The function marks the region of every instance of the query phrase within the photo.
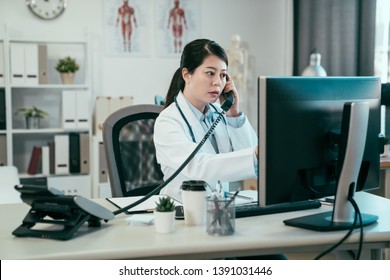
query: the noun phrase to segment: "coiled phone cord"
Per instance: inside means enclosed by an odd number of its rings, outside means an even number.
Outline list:
[[[131,204],[125,207],[113,212],[114,215],[117,215],[126,211],[136,206],[150,198],[152,196],[158,193],[178,175],[187,165],[193,158],[201,148],[210,136],[218,124],[222,119],[224,114],[229,110],[234,101],[226,103],[226,100],[221,107],[223,111],[219,113],[219,115],[197,146],[189,156],[175,172],[171,176],[152,191],[143,197]]]

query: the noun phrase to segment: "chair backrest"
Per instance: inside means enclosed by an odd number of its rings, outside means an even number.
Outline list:
[[[145,195],[157,187],[163,180],[163,175],[156,159],[153,138],[155,120],[163,108],[158,105],[146,104],[148,105],[135,105],[123,108],[111,114],[106,120],[103,125],[103,138],[106,155],[108,171],[112,195],[114,197],[134,196]]]
[[[20,184],[20,182],[17,168],[14,166],[0,166],[0,204],[13,203],[17,203],[22,202],[20,195],[20,193],[16,190],[15,190],[14,186]]]

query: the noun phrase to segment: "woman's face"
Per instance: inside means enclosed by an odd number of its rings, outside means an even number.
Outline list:
[[[188,100],[193,105],[199,110],[203,112],[206,104],[215,102],[218,98],[226,85],[227,69],[226,63],[216,55],[210,55],[204,59],[203,62],[191,75],[186,68],[183,68],[182,73],[185,83],[185,87],[183,93]]]

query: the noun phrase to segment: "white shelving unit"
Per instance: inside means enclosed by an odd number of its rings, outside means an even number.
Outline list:
[[[92,171],[92,101],[90,89],[90,63],[88,38],[78,41],[25,40],[18,38],[8,38],[8,34],[4,31],[4,36],[0,38],[0,55],[3,59],[5,76],[4,85],[0,84],[0,89],[5,90],[6,116],[6,130],[0,130],[0,136],[6,139],[6,164],[18,167],[20,178],[33,181],[38,178],[45,177],[48,186],[63,190],[68,194],[77,194],[87,197],[92,197],[91,175]],[[89,170],[84,169],[79,172],[74,171],[64,174],[60,174],[51,172],[43,174],[40,166],[36,175],[27,174],[29,164],[34,146],[46,146],[49,141],[54,141],[54,135],[69,135],[70,133],[88,135],[88,145],[87,149],[88,161],[83,162],[89,166]],[[64,126],[64,115],[69,110],[76,110],[71,106],[67,108],[63,108],[64,99],[67,92],[75,92],[76,99],[81,96],[84,102],[74,102],[76,108],[88,118],[81,126],[68,127]],[[71,85],[65,85],[61,83],[60,75],[55,69],[58,60],[67,56],[75,58],[80,67],[75,76],[75,82]],[[16,113],[20,108],[36,106],[50,114],[41,120],[40,129],[26,129],[24,117]]]

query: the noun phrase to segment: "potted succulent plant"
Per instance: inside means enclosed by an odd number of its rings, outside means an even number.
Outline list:
[[[61,79],[63,84],[73,84],[75,72],[79,71],[79,66],[76,61],[76,60],[72,58],[69,56],[66,57],[61,59],[60,58],[55,68],[60,74],[61,75]]]
[[[174,202],[170,197],[166,196],[162,197],[160,197],[158,202],[156,202],[156,207],[154,212],[155,220],[155,226],[156,232],[161,233],[169,233],[173,231],[174,230],[175,212],[175,206]]]
[[[22,114],[25,118],[26,128],[29,129],[35,129],[39,128],[40,124],[40,119],[45,118],[43,117],[48,116],[48,113],[34,106],[33,107],[27,108],[21,108],[15,113],[18,114]]]

